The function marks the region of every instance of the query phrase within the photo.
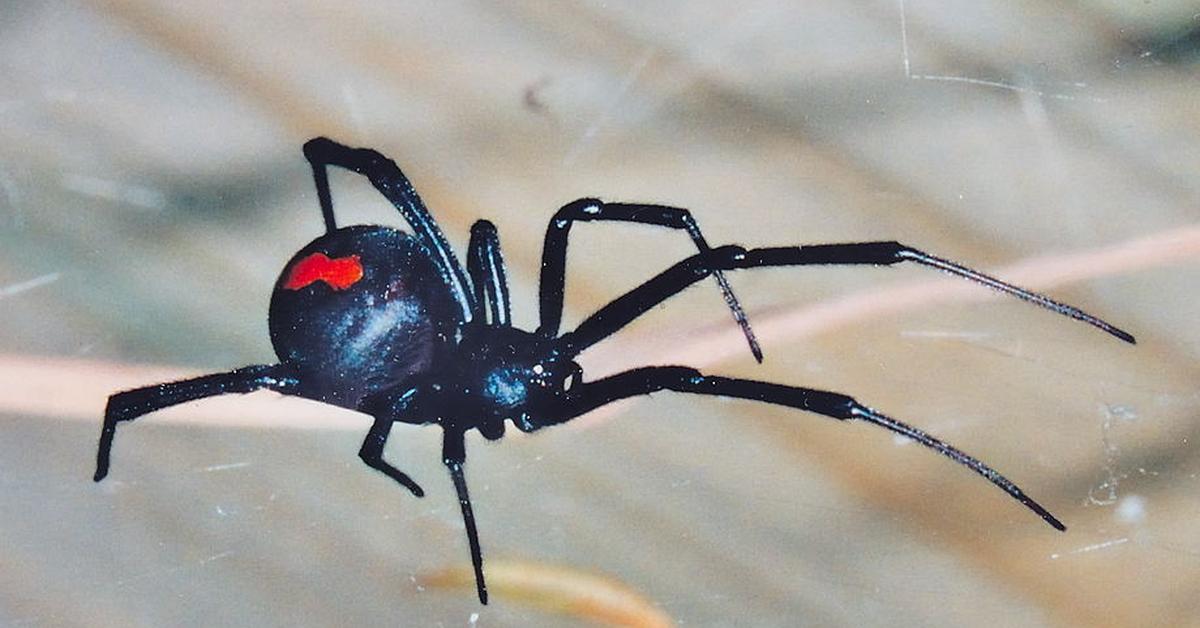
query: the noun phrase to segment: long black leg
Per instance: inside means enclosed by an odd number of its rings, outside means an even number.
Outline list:
[[[907,261],[933,267],[951,274],[968,279],[1058,313],[1087,323],[1129,343],[1136,342],[1132,335],[1076,308],[1001,281],[973,270],[895,242],[869,242],[755,249],[747,250],[737,246],[723,246],[706,253],[687,258],[606,305],[582,322],[576,330],[559,337],[559,348],[569,354],[575,354],[610,335],[655,306],[717,270],[826,264],[860,264],[889,265]]]
[[[487,320],[493,325],[511,327],[511,306],[504,261],[501,252],[499,237],[495,226],[487,220],[479,220],[472,226],[467,258],[467,270],[473,285],[477,311],[476,316]],[[486,306],[489,317],[483,315]]]
[[[444,280],[453,292],[463,311],[464,322],[471,320],[473,305],[465,274],[451,247],[410,182],[394,162],[376,151],[362,148],[351,148],[324,137],[318,137],[307,142],[303,148],[304,154],[312,166],[319,199],[328,231],[336,228],[326,168],[330,165],[342,167],[366,176],[377,190],[395,206],[429,250]]]
[[[482,604],[487,604],[488,598],[487,590],[482,568],[482,555],[472,507],[465,480],[463,469],[465,458],[464,433],[456,428],[447,428],[444,435],[443,452],[443,461],[449,471],[457,493],[467,534],[479,599]]]
[[[130,421],[154,411],[198,399],[230,393],[246,393],[261,389],[268,389],[287,394],[297,394],[301,382],[291,370],[282,365],[255,365],[240,368],[230,372],[209,375],[121,392],[109,397],[99,442],[94,480],[98,482],[108,474],[111,451],[118,422]]]
[[[917,428],[887,416],[861,404],[849,396],[830,392],[756,381],[704,375],[695,369],[684,367],[647,367],[624,372],[587,384],[572,392],[562,414],[555,422],[562,422],[617,400],[664,390],[753,400],[807,411],[841,420],[865,420],[912,439],[942,454],[982,476],[1031,510],[1056,529],[1064,531],[1066,526],[1012,482],[981,461]]]
[[[328,233],[337,229],[335,215],[333,209],[330,188],[326,163],[315,161],[310,159],[310,164],[313,174],[315,186],[317,190],[318,198],[327,232]]]
[[[367,465],[383,473],[411,491],[417,497],[424,497],[424,490],[406,474],[381,458],[394,421],[386,416],[382,418],[376,418],[360,449],[359,456]]]
[[[551,338],[558,333],[561,322],[564,296],[566,255],[569,231],[575,221],[608,221],[629,222],[667,227],[686,231],[702,255],[711,250],[690,212],[681,208],[642,204],[606,203],[596,199],[580,199],[561,208],[550,221],[544,241],[540,285],[540,324],[537,333]],[[756,361],[763,362],[762,352],[744,311],[723,273],[719,269],[713,273],[734,318],[741,328]]]

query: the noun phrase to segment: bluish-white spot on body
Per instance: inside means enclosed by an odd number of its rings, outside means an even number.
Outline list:
[[[526,388],[519,368],[506,368],[493,371],[487,375],[484,384],[484,395],[493,400],[499,405],[509,407],[514,407],[526,400]]]

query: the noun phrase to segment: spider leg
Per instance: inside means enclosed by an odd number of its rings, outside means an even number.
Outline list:
[[[485,303],[490,315],[487,319],[491,324],[506,327],[511,326],[511,306],[508,286],[505,273],[505,266],[500,246],[499,237],[495,226],[487,220],[479,220],[472,226],[467,257],[467,270],[473,285],[476,305],[475,315],[481,320],[485,319],[484,313]]]
[[[932,267],[975,282],[1093,326],[1129,343],[1136,342],[1132,335],[1079,309],[1012,285],[960,265],[895,242],[854,243],[747,249],[736,246],[724,246],[683,260],[601,308],[582,322],[576,330],[563,335],[558,340],[560,350],[573,355],[614,333],[655,306],[716,271],[752,268],[836,264],[859,264],[888,265],[908,261]]]
[[[470,321],[474,306],[464,271],[445,237],[410,182],[394,162],[376,151],[363,148],[351,148],[324,137],[318,137],[307,142],[302,149],[311,166],[327,230],[331,231],[336,228],[326,166],[339,166],[366,176],[377,190],[397,208],[429,251],[443,279],[454,295],[462,310],[464,321]]]
[[[428,390],[419,385],[388,388],[367,396],[359,403],[357,410],[374,417],[374,422],[360,449],[359,456],[367,465],[383,473],[408,489],[417,497],[424,497],[424,490],[405,473],[383,460],[382,455],[393,424],[399,422],[417,425],[422,425],[437,422],[427,418],[418,405],[419,401],[428,396]]]
[[[285,394],[296,394],[300,386],[300,381],[290,368],[280,364],[247,366],[230,372],[207,375],[189,379],[120,392],[109,397],[98,447],[97,466],[93,479],[98,482],[108,474],[111,454],[116,427],[119,422],[130,421],[154,411],[195,400],[230,393],[246,393],[261,389],[269,389]]]
[[[1066,526],[1015,484],[983,462],[919,429],[887,416],[861,404],[851,397],[837,393],[750,380],[705,375],[690,367],[645,367],[624,372],[586,384],[571,394],[556,422],[564,422],[596,408],[621,399],[666,390],[703,395],[740,398],[799,409],[841,420],[864,420],[916,441],[977,473],[1031,510],[1054,528],[1064,532]]]
[[[564,296],[566,255],[569,231],[575,221],[600,221],[629,222],[667,227],[686,231],[702,255],[711,250],[690,212],[682,208],[642,204],[606,203],[596,199],[585,198],[567,204],[556,213],[548,225],[543,247],[542,267],[540,278],[540,324],[537,333],[550,338],[558,333],[561,322]],[[763,360],[762,352],[744,311],[723,273],[718,270],[713,273],[734,318],[741,328],[753,355],[759,363]]]
[[[406,474],[389,463],[382,458],[384,448],[394,422],[391,418],[376,418],[359,451],[359,456],[365,464],[383,473],[412,492],[417,497],[424,497],[424,490]]]
[[[443,461],[449,471],[457,493],[467,534],[478,595],[481,603],[487,605],[488,595],[482,567],[482,556],[473,511],[467,488],[463,470],[465,459],[464,433],[459,429],[449,426],[445,432],[443,446]]]

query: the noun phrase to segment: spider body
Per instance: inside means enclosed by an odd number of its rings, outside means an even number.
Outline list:
[[[420,497],[424,489],[382,456],[394,423],[438,425],[443,431],[442,459],[454,484],[463,517],[480,601],[487,602],[482,555],[464,472],[466,431],[477,430],[490,441],[503,437],[507,421],[526,433],[563,423],[616,400],[662,391],[753,400],[838,419],[866,421],[919,442],[982,476],[1061,531],[1063,524],[1012,482],[986,464],[919,429],[874,410],[843,394],[783,384],[709,375],[687,366],[640,367],[588,382],[574,357],[689,286],[712,276],[757,361],[763,356],[745,314],[723,274],[728,271],[779,266],[917,263],[956,275],[1084,322],[1131,343],[1133,336],[1080,310],[896,242],[867,242],[746,249],[738,246],[710,247],[689,212],[681,208],[580,199],[561,208],[548,223],[541,266],[538,327],[530,332],[513,326],[504,264],[496,227],[483,219],[472,225],[465,270],[412,186],[392,161],[372,150],[350,148],[321,137],[305,143],[304,152],[311,165],[327,232],[300,250],[285,267],[272,294],[267,326],[279,361],[116,393],[109,398],[99,441],[95,481],[108,475],[116,426],[162,408],[210,396],[266,389],[356,410],[374,419],[359,451],[360,459]],[[691,238],[698,251],[595,311],[573,330],[560,334],[568,233],[576,221],[630,222],[680,230]],[[337,227],[326,172],[331,164],[363,174],[401,212],[413,233],[380,226]]]
[[[299,251],[287,265],[277,281],[271,299],[268,322],[273,347],[282,364],[290,366],[305,383],[308,395],[331,404],[356,410],[362,398],[431,368],[438,356],[445,354],[461,321],[456,303],[420,242],[410,235],[387,227],[355,226],[338,229],[318,238]]]
[[[470,360],[454,363],[456,368],[441,380],[459,382],[460,397],[472,400],[472,406],[461,420],[465,426],[477,419],[484,437],[494,438],[498,428],[502,434],[504,420],[511,421],[520,431],[531,432],[543,427],[549,411],[560,404],[573,385],[580,381],[583,369],[572,360],[561,355],[553,345],[535,334],[511,327],[498,328],[481,325],[468,325],[458,349]]]
[[[491,441],[503,436],[505,420],[526,432],[538,429],[539,408],[550,407],[583,371],[574,361],[560,359],[557,349],[543,337],[514,327],[462,322],[452,296],[426,251],[413,236],[385,227],[352,225],[321,236],[299,251],[285,267],[272,292],[268,321],[272,342],[281,363],[300,376],[307,397],[349,409],[376,408],[383,411],[389,397],[367,398],[405,383],[430,382],[447,401],[436,404],[439,412],[426,418],[400,413],[406,422],[443,424],[467,431],[475,427]]]

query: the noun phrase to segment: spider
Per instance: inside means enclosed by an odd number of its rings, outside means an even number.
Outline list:
[[[116,393],[109,397],[99,441],[95,482],[107,477],[116,425],[163,408],[216,395],[268,389],[363,412],[374,419],[359,452],[361,460],[422,498],[422,486],[382,457],[393,424],[438,425],[443,429],[442,459],[454,484],[463,517],[480,603],[488,599],[476,524],[464,474],[466,432],[475,428],[489,441],[503,437],[507,420],[524,433],[561,424],[614,401],[664,390],[754,400],[844,420],[863,420],[910,438],[981,475],[1062,532],[1066,526],[1012,482],[981,461],[915,427],[892,418],[840,393],[708,374],[687,366],[646,366],[587,382],[575,357],[667,299],[709,276],[715,279],[757,362],[763,355],[743,310],[725,277],[725,271],[776,266],[919,263],[976,282],[1094,326],[1132,344],[1132,335],[1075,308],[894,241],[827,244],[746,249],[738,246],[710,247],[688,209],[646,204],[610,203],[587,197],[565,205],[551,218],[545,236],[540,275],[540,325],[532,332],[513,327],[506,273],[496,227],[484,219],[472,225],[465,270],[413,187],[394,162],[374,150],[348,147],[326,138],[314,138],[302,149],[312,168],[326,232],[296,253],[274,285],[267,323],[278,363],[258,365]],[[595,311],[572,331],[561,333],[568,235],[573,224],[583,220],[640,223],[685,231],[698,251]],[[366,176],[406,219],[413,234],[377,225],[336,226],[328,179],[327,167],[338,166]]]

